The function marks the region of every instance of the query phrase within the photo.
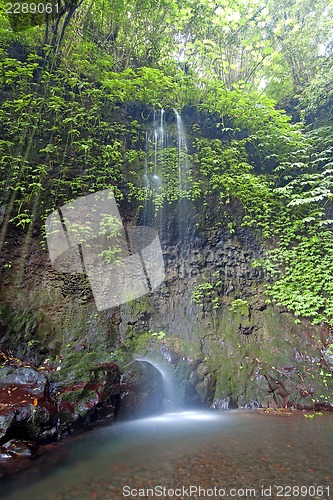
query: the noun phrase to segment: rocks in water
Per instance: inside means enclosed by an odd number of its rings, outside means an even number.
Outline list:
[[[228,398],[222,398],[214,400],[213,405],[212,403],[212,408],[220,410],[227,410],[229,409],[230,397],[226,397]]]
[[[215,399],[211,407],[215,409],[222,410],[234,409],[238,408],[238,405],[236,401],[235,401],[230,397],[227,397],[223,398]]]
[[[26,459],[38,456],[43,452],[38,450],[39,443],[57,439],[62,432],[80,431],[98,423],[113,420],[118,410],[121,390],[120,385],[120,372],[118,366],[114,363],[99,359],[93,352],[76,358],[81,362],[69,366],[65,364],[64,370],[54,371],[49,370],[47,375],[31,367],[4,366],[0,371],[0,456],[0,478],[7,475],[27,468],[31,466]]]
[[[120,371],[118,365],[109,361],[110,356],[93,353],[81,354],[75,353],[65,360],[63,369],[53,375],[51,381],[52,393],[57,405],[59,432],[80,431],[102,422],[111,421],[118,415],[121,389],[120,384]]]
[[[34,444],[17,440],[12,440],[1,447],[0,448],[0,479],[23,471],[28,470],[30,477],[32,472],[40,472],[43,468],[47,469],[54,466],[58,463],[62,461],[67,457],[68,453],[67,449],[62,444],[54,443],[38,447]],[[15,477],[15,485],[20,480]]]
[[[121,416],[129,418],[141,417],[156,414],[163,410],[164,388],[162,373],[150,363],[146,361],[135,360],[126,367],[122,376],[122,383],[123,391],[120,412]]]
[[[251,400],[243,406],[246,409],[257,409],[262,407],[261,403],[256,400]]]
[[[29,458],[33,455],[33,451],[36,447],[31,443],[24,442],[16,439],[12,439],[4,444],[1,448],[1,455],[5,454],[10,457],[25,458]]]
[[[4,366],[0,371],[0,443],[5,443],[13,439],[32,441],[38,443],[56,439],[60,433],[84,429],[102,421],[113,419],[118,410],[120,398],[120,372],[118,366],[114,363],[101,359],[93,353],[85,354],[75,353],[77,362],[69,366],[64,363],[64,369],[57,371],[50,370],[45,374],[32,367]],[[73,362],[72,356],[69,363]]]
[[[47,377],[32,367],[21,367],[5,366],[0,371],[0,396],[1,400],[0,409],[0,442],[4,442],[7,439],[16,438],[37,441],[54,437],[56,430],[55,426],[57,409],[55,405],[51,400],[49,394],[49,382]]]
[[[122,416],[137,417],[155,414],[163,410],[163,400],[164,396],[163,379],[161,372],[148,362],[142,361],[134,361],[127,366],[122,377],[118,365],[110,361],[109,354],[76,351],[63,360],[59,369],[44,366],[42,372],[32,367],[6,366],[0,370],[0,443],[2,443],[1,456],[3,460],[14,457],[14,448],[17,456],[31,458],[31,445],[21,444],[26,442],[40,443],[54,440],[64,433],[79,432],[98,424],[113,421],[122,405]]]

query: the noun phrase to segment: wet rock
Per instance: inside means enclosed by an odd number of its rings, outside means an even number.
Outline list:
[[[4,436],[5,436],[8,430],[12,424],[15,418],[15,413],[9,409],[8,409],[6,405],[2,404],[1,406],[0,421],[0,439]]]
[[[38,442],[55,438],[56,434],[56,407],[51,405],[44,406],[40,405],[35,407],[31,404],[17,409],[15,412],[15,417],[10,428],[7,432],[6,435],[18,437],[22,439],[32,440]]]
[[[47,377],[33,368],[23,367],[16,368],[9,366],[4,366],[0,371],[0,386],[3,385],[31,386],[34,390],[34,393],[38,396],[43,395],[47,384]]]
[[[156,414],[163,410],[164,388],[162,373],[150,363],[146,361],[139,361],[137,360],[130,363],[124,370],[122,377],[122,385],[123,391],[120,409],[120,416],[130,418],[146,416]]]
[[[229,397],[225,397],[225,398],[214,399],[214,400],[211,406],[212,408],[220,410],[236,409],[239,407],[238,404],[233,398]]]
[[[199,381],[199,377],[196,371],[192,371],[190,374],[188,381],[190,385],[196,386],[196,385]]]
[[[216,399],[213,401],[212,408],[220,410],[228,410],[230,401],[230,397],[225,398],[217,399]]]
[[[168,363],[172,364],[176,364],[179,361],[180,355],[170,349],[164,344],[162,344],[160,348],[160,351],[163,357]]]
[[[98,357],[93,353],[89,353],[81,357],[79,363],[68,368],[65,366],[64,373],[59,372],[52,384],[53,393],[56,400],[58,415],[58,425],[61,432],[81,431],[95,425],[112,421],[117,415],[119,408],[121,388],[120,387],[120,372],[118,367],[115,363],[103,361],[97,362]]]
[[[59,392],[58,398],[59,420],[59,430],[63,433],[80,432],[98,424],[104,424],[113,420],[116,416],[118,412],[120,398],[119,389],[115,395],[111,393],[107,396],[104,395],[105,384],[98,384],[79,384],[68,387]]]
[[[0,382],[0,443],[13,439],[33,441],[38,443],[56,439],[61,433],[76,430],[81,430],[101,422],[112,420],[118,412],[120,397],[120,372],[117,365],[94,353],[87,353],[74,352],[64,363],[64,369],[49,373],[49,377],[33,368],[6,366],[0,370],[1,377]]]
[[[202,380],[210,371],[210,367],[208,364],[202,363],[198,366],[197,370],[198,378]]]
[[[196,391],[198,395],[201,402],[206,404],[211,405],[214,395],[216,383],[216,379],[214,375],[212,373],[208,373],[210,374],[205,375],[202,381],[197,384],[196,387]]]
[[[1,400],[0,409],[0,439],[2,442],[7,438],[17,438],[27,440],[40,441],[44,439],[53,439],[55,432],[56,414],[57,410],[49,395],[49,385],[48,378],[33,368],[25,367],[4,366],[0,371],[0,396]]]
[[[251,400],[243,406],[244,408],[249,409],[254,409],[261,408],[262,406],[262,405],[259,401],[255,400]]]
[[[14,475],[12,480],[15,481],[15,487],[19,484],[21,478],[24,483],[25,477],[24,479],[25,470],[30,479],[35,472],[39,477],[42,471],[53,467],[65,459],[68,455],[68,451],[64,445],[57,443],[53,443],[36,448],[35,446],[30,443],[26,443],[17,441],[17,448],[22,450],[25,454],[17,455],[10,452],[6,452],[3,446],[3,451],[0,456],[0,479]],[[26,445],[31,451],[31,456],[25,449]],[[17,476],[16,474],[19,472],[24,474]]]
[[[1,448],[1,452],[6,454],[10,456],[10,457],[29,458],[32,456],[33,452],[33,445],[16,439],[12,439],[4,444]]]

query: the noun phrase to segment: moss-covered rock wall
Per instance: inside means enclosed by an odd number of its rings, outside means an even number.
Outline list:
[[[154,151],[144,151],[154,123],[154,110],[135,103],[117,107],[106,119],[113,121],[110,142],[119,149],[110,156],[111,164],[117,158],[120,194],[119,205],[124,221],[129,225],[146,223],[159,230],[166,272],[165,280],[156,291],[137,300],[103,312],[97,312],[88,281],[84,275],[68,275],[52,270],[45,244],[41,244],[40,228],[30,235],[26,246],[26,231],[9,224],[1,258],[8,264],[1,269],[1,347],[39,365],[47,361],[60,369],[74,350],[77,355],[76,366],[87,353],[96,353],[96,360],[105,361],[105,355],[122,366],[130,362],[133,354],[156,352],[170,364],[183,387],[185,402],[218,407],[299,404],[313,405],[317,401],[324,403],[330,400],[328,364],[322,360],[332,340],[331,331],[323,326],[314,327],[304,321],[297,325],[292,314],[267,302],[265,291],[269,278],[261,268],[253,266],[253,262],[264,257],[266,249],[261,230],[244,226],[244,207],[239,200],[221,196],[207,188],[205,197],[199,196],[196,189],[205,182],[208,186],[214,176],[213,162],[231,165],[243,155],[255,156],[254,149],[247,152],[242,141],[248,132],[223,132],[216,125],[214,116],[198,114],[192,107],[184,111],[183,118],[187,132],[189,168],[186,175],[191,187],[186,191],[177,184],[178,158],[175,114],[170,109],[165,116],[165,127],[170,135],[168,146],[157,153],[157,176],[163,180],[164,193],[150,185],[150,195],[145,200],[146,186],[143,181],[146,167],[152,176],[155,166]],[[109,181],[105,178],[102,184],[93,184],[90,188],[105,187]],[[259,160],[254,162],[259,170],[262,166]]]

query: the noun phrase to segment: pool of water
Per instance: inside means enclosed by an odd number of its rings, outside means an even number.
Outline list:
[[[255,411],[194,411],[165,414],[157,417],[118,423],[64,440],[64,444],[69,452],[67,458],[53,468],[46,468],[41,464],[35,469],[0,483],[0,497],[9,500],[111,499],[142,498],[303,498],[324,499],[333,498],[333,416],[329,414],[306,419],[300,411],[289,414],[266,415]]]

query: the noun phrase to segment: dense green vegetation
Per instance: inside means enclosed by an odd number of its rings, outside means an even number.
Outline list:
[[[331,279],[333,270],[332,211],[333,170],[332,166],[333,128],[331,123],[332,83],[332,1],[288,0],[273,1],[213,0],[154,1],[116,0],[108,2],[83,0],[77,3],[63,1],[61,11],[46,23],[40,18],[34,27],[31,19],[6,17],[4,4],[0,8],[0,103],[0,174],[1,206],[7,207],[0,233],[0,248],[4,243],[9,224],[26,231],[25,255],[34,231],[40,232],[44,220],[53,208],[82,195],[111,186],[118,197],[140,202],[154,194],[156,206],[185,197],[205,202],[212,197],[231,210],[237,203],[242,209],[230,223],[230,232],[236,225],[251,226],[266,242],[267,258],[252,265],[265,267],[272,277],[266,299],[285,306],[297,316],[310,318],[313,323],[333,323],[333,300]],[[180,110],[186,106],[205,116],[214,116],[216,137],[208,137],[197,125],[190,131],[189,170],[190,189],[182,190],[176,181],[177,171],[176,147],[165,148],[162,158],[165,182],[160,193],[150,193],[140,182],[145,166],[145,133],[152,109],[175,108]],[[195,300],[200,301],[202,294],[208,293],[214,302],[214,290],[199,286]]]

